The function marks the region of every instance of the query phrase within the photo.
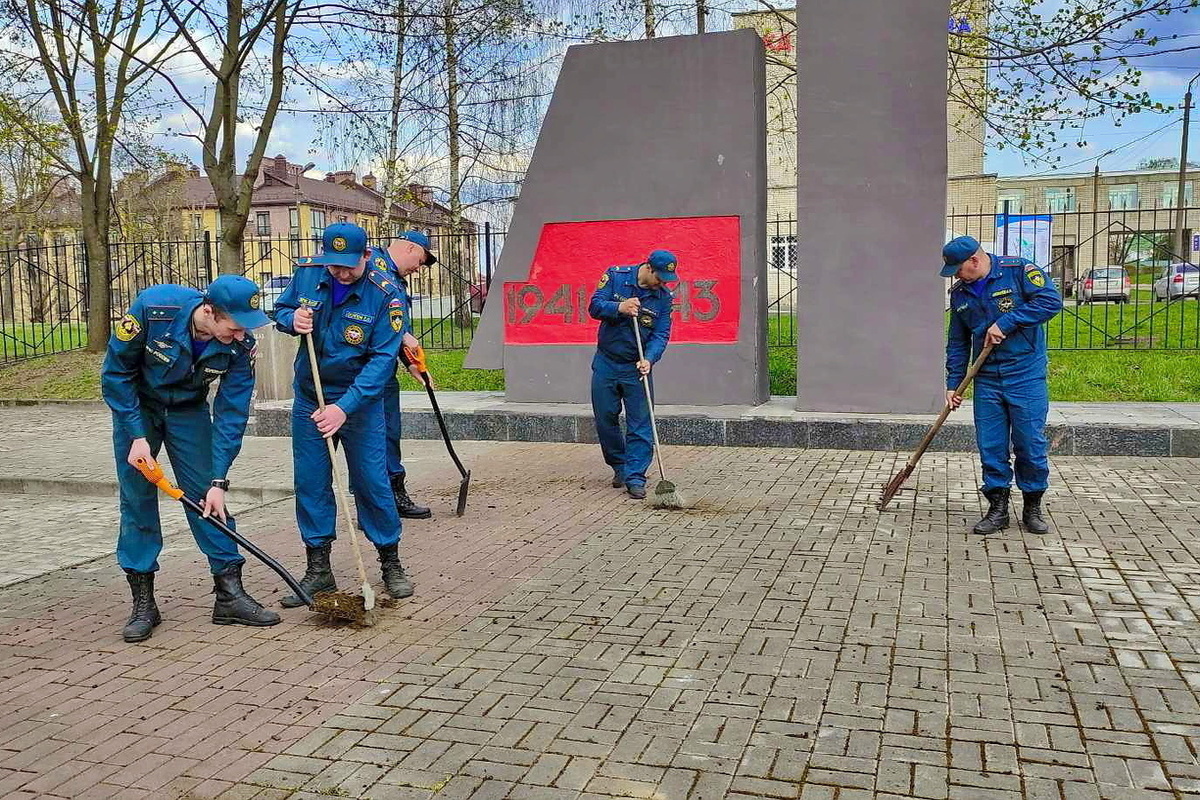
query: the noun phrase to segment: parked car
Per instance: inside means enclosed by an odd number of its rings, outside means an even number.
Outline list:
[[[291,276],[276,276],[269,279],[263,288],[262,297],[262,310],[269,315],[273,312],[275,301],[283,292],[290,282]]]
[[[1152,289],[1153,301],[1175,300],[1190,296],[1195,297],[1200,296],[1200,267],[1188,264],[1176,263],[1166,267],[1163,273],[1154,283]]]
[[[1119,266],[1106,266],[1088,270],[1082,278],[1078,297],[1079,303],[1090,303],[1098,301],[1113,301],[1117,303],[1128,303],[1131,295],[1131,280],[1125,269]]]

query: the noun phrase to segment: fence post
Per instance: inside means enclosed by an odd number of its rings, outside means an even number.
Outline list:
[[[212,244],[210,231],[204,230],[204,247],[205,269],[207,280],[210,284],[215,278],[213,271]]]
[[[492,278],[491,232],[490,222],[485,221],[484,226],[485,275],[485,283],[486,287],[490,292],[490,286]]]
[[[1003,201],[1003,243],[1001,255],[1008,255],[1009,233],[1010,211],[1011,200],[1007,199]]]

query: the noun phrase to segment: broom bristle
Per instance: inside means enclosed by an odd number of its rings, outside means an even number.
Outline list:
[[[652,507],[666,509],[677,510],[686,508],[687,504],[685,499],[673,483],[663,481],[659,483],[655,490],[652,502]]]

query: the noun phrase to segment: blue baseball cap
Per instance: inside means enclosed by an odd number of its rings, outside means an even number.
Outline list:
[[[647,263],[662,282],[675,282],[679,280],[676,273],[677,257],[669,250],[654,250],[647,258]]]
[[[269,324],[271,320],[260,308],[261,300],[259,285],[247,278],[235,275],[223,275],[215,279],[207,288],[203,296],[216,308],[233,319],[236,324],[248,331]]]
[[[954,277],[963,263],[981,249],[980,242],[973,237],[964,235],[954,238],[944,246],[942,253],[944,264],[939,274],[943,277]]]
[[[337,222],[325,228],[322,239],[323,251],[318,255],[313,257],[309,263],[314,264],[348,267],[358,266],[367,249],[367,232],[360,226],[346,222]]]
[[[427,266],[431,266],[437,263],[438,259],[431,251],[431,242],[429,237],[421,231],[413,229],[403,232],[395,238],[412,242],[420,246],[425,250],[426,256],[423,263]]]

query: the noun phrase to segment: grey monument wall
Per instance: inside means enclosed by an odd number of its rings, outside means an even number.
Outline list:
[[[944,281],[937,276],[945,226],[947,164],[946,139],[947,22],[949,9],[947,0],[802,0],[798,5],[798,278],[798,409],[811,411],[930,412],[944,403]]]
[[[682,287],[690,294],[667,353],[654,371],[659,402],[709,405],[762,403],[767,399],[765,241],[765,83],[762,44],[753,30],[722,33],[573,47],[567,53],[526,177],[479,328],[465,364],[472,368],[504,368],[509,401],[588,402],[596,324],[586,317],[586,299],[607,267],[641,261],[655,245],[677,251],[681,280],[708,280],[708,285]],[[539,271],[543,285],[531,287],[531,266]],[[555,328],[547,319],[555,313],[569,322]]]

